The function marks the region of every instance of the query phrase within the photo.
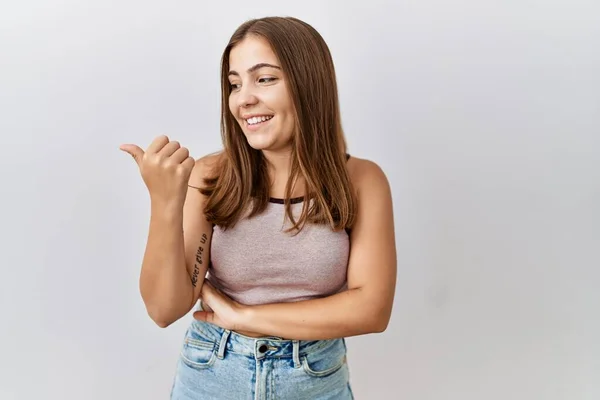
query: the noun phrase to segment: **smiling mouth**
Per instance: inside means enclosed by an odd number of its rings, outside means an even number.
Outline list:
[[[274,117],[271,115],[266,115],[264,116],[258,116],[250,118],[244,120],[248,126],[257,126],[262,124],[268,121]]]

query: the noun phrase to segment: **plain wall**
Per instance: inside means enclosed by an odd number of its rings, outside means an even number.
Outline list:
[[[76,400],[136,399],[159,400],[168,396],[183,334],[191,315],[164,330],[157,327],[146,314],[137,286],[149,220],[149,196],[132,158],[117,149],[121,143],[134,142],[145,148],[155,136],[165,133],[190,148],[194,158],[219,149],[219,62],[222,50],[236,27],[253,16],[290,15],[304,19],[320,31],[330,46],[337,69],[343,120],[351,154],[377,162],[386,172],[393,190],[398,256],[398,283],[393,316],[386,333],[348,339],[352,385],[357,399],[464,400],[489,399],[590,400],[600,398],[600,72],[600,3],[592,1],[372,1],[339,3],[319,1],[76,1],[4,1],[0,7],[0,179],[2,191],[0,214],[0,398],[4,400],[47,399]]]

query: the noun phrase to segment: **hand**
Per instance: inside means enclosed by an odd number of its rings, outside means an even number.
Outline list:
[[[141,174],[150,194],[151,199],[163,203],[174,203],[183,206],[187,190],[187,186],[195,161],[189,154],[188,148],[183,147],[176,141],[170,141],[167,136],[162,135],[155,138],[145,152],[135,144],[123,144],[119,148],[133,157],[140,170]]]
[[[244,307],[242,304],[236,302],[214,287],[209,281],[205,280],[202,287],[200,296],[202,305],[204,311],[197,311],[193,313],[193,317],[201,321],[209,322],[222,328],[236,331],[241,329],[240,323],[242,314]]]

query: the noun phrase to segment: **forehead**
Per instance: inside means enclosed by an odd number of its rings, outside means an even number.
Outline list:
[[[246,70],[254,65],[261,63],[268,63],[278,65],[280,64],[275,54],[266,40],[262,38],[254,36],[248,36],[231,49],[229,57],[230,70],[234,70],[240,73],[244,73]]]

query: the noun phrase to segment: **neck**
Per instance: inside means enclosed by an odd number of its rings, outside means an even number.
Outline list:
[[[263,155],[268,164],[269,172],[270,176],[275,177],[283,177],[288,178],[290,173],[291,149],[290,150],[280,151],[276,152],[263,150]]]
[[[271,196],[274,197],[283,198],[285,194],[285,188],[291,173],[291,148],[290,150],[275,152],[262,150],[264,157],[268,164],[268,168],[271,185]],[[298,179],[294,188],[292,197],[296,197],[303,196],[303,179]]]

